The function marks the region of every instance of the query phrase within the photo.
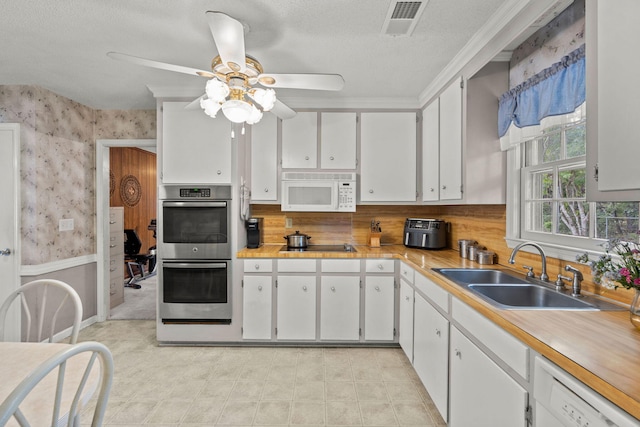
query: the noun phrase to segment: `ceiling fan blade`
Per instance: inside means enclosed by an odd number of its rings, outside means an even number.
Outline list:
[[[274,105],[270,112],[274,114],[281,119],[286,120],[295,117],[296,112],[279,100],[276,100]]]
[[[212,11],[207,11],[206,13],[210,28],[219,54],[224,65],[235,71],[245,72],[246,67],[244,33],[243,25],[238,21],[224,13]]]
[[[267,87],[321,90],[338,91],[344,87],[344,80],[342,76],[337,74],[262,74],[258,76],[258,82],[262,85]]]
[[[121,53],[113,52],[108,52],[107,55],[113,59],[158,69],[172,71],[187,74],[210,78],[216,77],[216,75],[209,71],[196,69],[188,67],[170,64],[138,57]]]

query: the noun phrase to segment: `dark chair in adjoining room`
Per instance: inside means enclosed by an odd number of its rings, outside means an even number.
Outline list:
[[[156,256],[155,253],[145,254],[139,254],[142,244],[142,243],[136,231],[132,229],[124,229],[125,237],[124,246],[125,260],[130,278],[129,279],[125,286],[140,289],[140,285],[136,283],[138,280],[142,280],[152,276],[155,272],[151,267],[146,275],[145,272],[145,267],[150,260],[152,260],[154,265]],[[140,276],[138,279],[134,271],[134,266],[138,269]]]

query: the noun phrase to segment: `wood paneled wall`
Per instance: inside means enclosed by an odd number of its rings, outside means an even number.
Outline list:
[[[356,213],[319,213],[281,212],[280,205],[261,205],[255,204],[251,206],[253,217],[263,217],[265,244],[286,244],[284,237],[298,230],[311,236],[310,244],[337,244],[348,243],[356,245],[367,245],[371,220],[379,221],[382,231],[381,244],[402,244],[404,221],[409,217],[442,219],[452,224],[447,247],[457,250],[457,239],[473,239],[486,248],[497,253],[497,263],[523,273],[522,264],[533,266],[537,275],[541,272],[541,256],[522,251],[518,253],[515,265],[509,265],[508,260],[512,251],[505,242],[506,228],[506,205],[460,205],[438,206],[357,206]],[[554,258],[547,258],[547,269],[551,281],[555,281],[559,273],[565,275],[564,266],[570,264],[579,268],[585,276],[583,289],[594,292],[615,300],[630,303],[634,293],[623,289],[609,290],[593,284],[590,270],[587,266]],[[285,218],[292,218],[293,228],[285,228]]]
[[[147,229],[151,219],[157,218],[157,177],[156,154],[142,149],[130,147],[111,147],[109,152],[110,156],[110,169],[115,178],[115,189],[110,198],[110,206],[124,206],[124,229],[135,229],[142,242],[141,253],[147,253],[149,248],[156,245],[156,241],[153,237],[153,232]],[[134,175],[141,185],[141,199],[134,207],[125,206],[120,195],[120,185],[122,178],[127,175]]]

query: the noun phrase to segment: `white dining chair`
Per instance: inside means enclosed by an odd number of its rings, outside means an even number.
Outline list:
[[[108,348],[101,343],[90,341],[77,344],[64,345],[62,349],[37,365],[34,370],[23,379],[4,400],[0,405],[0,426],[17,425],[24,427],[36,426],[77,427],[86,424],[80,420],[82,416],[90,415],[89,404],[93,405],[94,401],[89,402],[97,390],[98,393],[90,426],[97,427],[102,425],[113,380],[113,358]],[[21,343],[16,345],[38,346],[43,344]],[[29,359],[29,355],[25,354],[25,361]]]
[[[66,313],[62,308],[69,307],[73,312],[73,321],[70,339],[69,343],[76,344],[83,314],[82,303],[78,294],[71,286],[64,282],[52,279],[39,279],[21,285],[9,295],[0,307],[0,341],[5,341],[5,327],[7,312],[15,300],[19,298],[21,302],[23,319],[26,320],[26,326],[22,329],[26,334],[26,340],[40,342],[47,338],[49,342],[53,342],[56,323],[61,313]],[[37,330],[33,334],[31,329],[34,318],[37,323]]]

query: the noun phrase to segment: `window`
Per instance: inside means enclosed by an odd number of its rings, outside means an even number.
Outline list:
[[[584,105],[573,113],[544,119],[541,125],[528,128],[515,129],[507,134],[511,146],[518,143],[510,165],[511,170],[519,174],[520,185],[515,192],[517,201],[508,200],[508,209],[514,212],[516,228],[512,228],[512,238],[520,238],[580,250],[602,251],[598,245],[605,239],[617,238],[638,241],[640,202],[586,202],[586,116]]]

